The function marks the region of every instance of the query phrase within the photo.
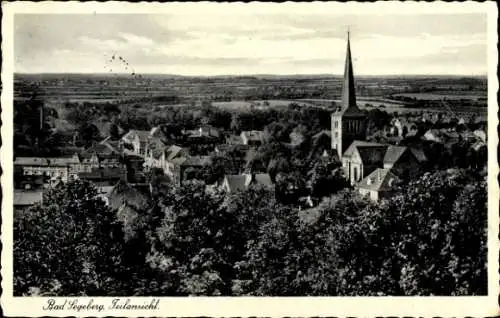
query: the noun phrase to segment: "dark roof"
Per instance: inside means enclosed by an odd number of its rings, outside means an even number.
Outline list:
[[[271,179],[269,174],[265,173],[260,173],[262,174],[255,174],[253,180],[256,184],[264,186],[273,186],[273,183]]]
[[[206,166],[211,164],[212,162],[210,157],[208,156],[187,156],[185,161],[180,164],[183,166]]]
[[[107,168],[105,169],[94,169],[93,168],[91,172],[82,172],[78,173],[79,178],[82,179],[103,180],[116,179],[120,179],[126,176],[126,170],[121,168]]]
[[[248,175],[226,175],[225,178],[229,187],[230,191],[239,191],[243,190],[247,188],[247,182],[249,185],[248,177],[249,179]]]
[[[397,178],[389,169],[384,169],[378,168],[356,185],[359,188],[378,191],[387,191],[392,189]]]
[[[386,151],[386,147],[357,146],[357,151],[359,154],[362,162],[366,165],[381,164],[384,160],[384,159]]]
[[[371,147],[386,147],[385,145],[378,143],[364,141],[356,140],[351,143],[351,144],[346,150],[343,155],[343,157],[351,157],[354,153],[356,149],[358,146]]]
[[[395,146],[390,145],[387,149],[383,160],[384,163],[394,163],[407,151],[407,147]]]
[[[154,138],[155,139],[151,139],[149,143],[149,148],[151,152],[152,157],[156,159],[158,158],[166,151],[167,147],[161,140]]]
[[[226,175],[225,178],[229,187],[230,191],[239,191],[247,189],[251,185],[258,185],[266,187],[272,187],[273,183],[268,173],[263,173],[254,175],[248,174],[230,175]]]
[[[424,162],[428,160],[423,150],[415,148],[410,148],[411,153],[412,153],[417,160],[417,161],[422,162]]]
[[[165,149],[165,156],[167,161],[170,161],[182,154],[183,151],[186,152],[188,151],[186,149],[179,146],[173,145]]]
[[[112,146],[106,141],[102,142],[94,145],[83,152],[82,155],[95,153],[99,155],[112,154],[119,154],[119,151]]]

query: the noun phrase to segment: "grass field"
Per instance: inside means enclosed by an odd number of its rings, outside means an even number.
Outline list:
[[[265,100],[267,101],[260,100],[255,101],[240,101],[218,102],[212,102],[213,106],[230,111],[241,111],[253,109],[259,109],[276,108],[287,107],[294,102],[300,104],[298,105],[310,106],[310,103],[293,101],[294,100]]]
[[[431,93],[400,93],[393,96],[398,96],[414,98],[418,100],[437,100],[446,99],[451,100],[456,99],[454,100],[463,99],[472,100],[476,100],[480,98],[486,98],[486,92],[470,93],[466,92],[460,93],[455,92],[451,93],[443,92],[435,92]]]

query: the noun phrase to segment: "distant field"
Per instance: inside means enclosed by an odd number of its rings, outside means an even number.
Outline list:
[[[455,99],[463,99],[476,100],[480,98],[487,98],[485,91],[484,93],[471,94],[466,92],[461,93],[455,92],[434,92],[432,93],[403,93],[393,95],[398,96],[414,98],[418,100],[437,100],[446,99],[450,100]]]
[[[212,102],[213,106],[232,111],[238,110],[239,111],[248,110],[253,108],[256,109],[274,108],[277,107],[287,107],[290,103],[297,102],[292,100],[265,100],[267,101],[260,100],[255,101],[240,101],[218,102]],[[307,105],[311,105],[310,103],[300,102],[298,104]],[[265,105],[266,101],[270,105]]]

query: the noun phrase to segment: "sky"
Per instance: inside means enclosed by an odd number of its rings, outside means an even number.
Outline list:
[[[165,14],[16,14],[14,18],[14,68],[17,73],[127,73],[133,71],[143,73],[191,75],[303,74],[343,74],[346,47],[346,31],[349,26],[354,69],[356,75],[435,75],[482,75],[487,73],[487,15],[482,13],[441,15],[437,14],[366,14],[362,15],[315,12],[306,14],[297,11],[288,13],[228,14],[213,12],[205,15],[180,12]]]

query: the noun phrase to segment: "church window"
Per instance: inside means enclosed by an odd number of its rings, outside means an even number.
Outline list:
[[[334,126],[336,128],[338,128],[338,121],[335,121]]]

